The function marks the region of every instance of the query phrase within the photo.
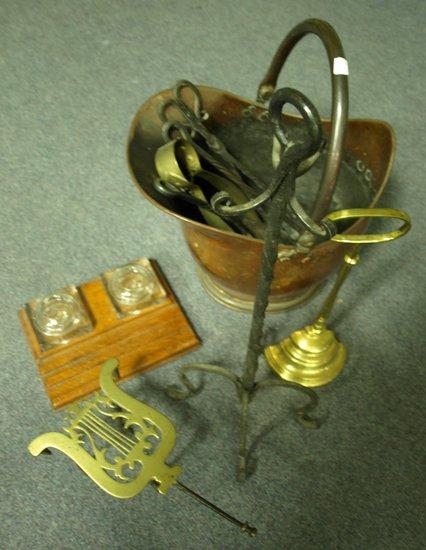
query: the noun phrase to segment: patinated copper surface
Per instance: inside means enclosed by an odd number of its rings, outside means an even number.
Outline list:
[[[156,173],[154,165],[154,154],[157,148],[164,143],[161,133],[161,122],[157,114],[159,104],[170,97],[170,90],[166,90],[148,99],[137,112],[131,127],[128,144],[128,159],[130,172],[138,188],[158,207],[181,220],[185,237],[192,253],[204,275],[217,287],[237,298],[252,301],[254,297],[261,256],[262,242],[251,237],[222,231],[205,225],[195,210],[179,201],[160,195],[152,185]],[[345,200],[344,208],[374,206],[383,192],[389,176],[395,154],[395,139],[393,129],[386,123],[380,120],[348,120],[344,152],[360,161],[361,171],[366,170],[372,193],[366,204],[359,204],[359,193],[355,179],[353,186],[353,197]],[[326,279],[341,262],[348,247],[332,242],[327,242],[313,247],[309,255],[294,252],[294,246],[280,245],[279,260],[275,267],[275,276],[271,291],[270,302],[278,304],[288,302],[306,294],[314,287]],[[244,116],[248,106],[255,104],[251,101],[222,90],[200,86],[205,110],[209,113],[212,124],[224,124]],[[365,221],[359,220],[346,231],[359,234],[365,227]],[[323,125],[326,135],[330,130],[330,122],[324,119]],[[294,117],[287,117],[289,124],[298,120]],[[256,110],[263,111],[263,106],[257,105]]]

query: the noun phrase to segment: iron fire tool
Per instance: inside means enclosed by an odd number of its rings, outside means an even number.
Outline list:
[[[198,206],[206,222],[214,227],[228,231],[234,230],[260,238],[264,238],[265,226],[263,221],[265,214],[263,206],[273,190],[267,188],[267,184],[254,174],[228,151],[223,142],[205,126],[204,122],[210,118],[204,109],[201,94],[197,87],[187,80],[179,80],[173,88],[173,97],[160,105],[159,116],[163,123],[162,134],[167,143],[158,149],[155,156],[155,163],[159,178],[154,181],[155,188],[161,193],[170,197],[179,198]],[[207,185],[218,191],[226,192],[223,196],[218,195],[213,199],[225,202],[229,196],[233,203],[239,205],[251,200],[241,208],[235,207],[229,213],[223,208],[217,213],[201,189]],[[299,163],[297,167],[297,177],[308,171],[317,159],[326,141],[322,140],[320,146],[314,153]],[[192,109],[183,99],[182,92],[185,88],[194,96]],[[294,196],[290,206],[300,213],[301,208]],[[201,160],[219,172],[221,176],[202,167]],[[168,112],[173,108],[179,118],[169,118]],[[320,228],[314,224],[314,231],[321,233]]]
[[[311,34],[316,35],[322,42],[326,52],[330,68],[332,94],[331,117],[331,127],[327,145],[326,160],[312,210],[312,220],[306,219],[307,224],[313,220],[320,220],[328,212],[336,185],[342,161],[343,151],[343,144],[347,122],[349,101],[348,84],[348,65],[340,38],[332,26],[325,21],[317,19],[308,19],[296,25],[285,37],[279,46],[267,71],[258,88],[257,99],[260,104],[266,104],[275,91],[279,75],[295,46],[305,37]],[[187,81],[183,80],[177,83],[173,90],[174,97],[161,105],[159,115],[164,124],[162,133],[166,141],[170,138],[172,131],[177,132],[192,145],[203,160],[209,163],[250,197],[265,189],[265,183],[230,153],[218,136],[208,130],[204,123],[209,117],[203,107],[201,94],[197,88]],[[307,171],[317,159],[325,144],[324,139],[315,153],[300,163],[297,168],[298,176]],[[194,109],[190,109],[182,99],[182,90],[186,87],[190,87],[194,95]],[[276,135],[273,144],[272,159],[275,169],[279,162],[280,140]],[[178,120],[170,121],[166,114],[170,107],[175,107],[181,113]],[[248,233],[256,237],[263,238],[263,227],[248,228]],[[306,233],[299,236],[300,244],[313,245],[312,236]],[[160,186],[159,191],[167,195],[167,190],[161,187],[161,183],[157,182]],[[259,203],[258,213],[262,215],[263,209]],[[188,201],[188,196],[182,195],[180,196]],[[170,188],[168,195],[173,196]]]
[[[65,434],[58,432],[44,433],[33,440],[28,447],[31,454],[36,456],[42,453],[51,453],[50,448],[58,449],[69,457],[104,491],[117,498],[130,498],[141,492],[148,484],[153,483],[160,494],[166,494],[173,484],[181,490],[235,525],[250,536],[255,537],[257,533],[256,528],[238,520],[190,489],[178,480],[183,470],[179,465],[169,466],[164,462],[174,447],[176,435],[174,426],[168,417],[148,405],[133,398],[117,386],[113,374],[117,374],[118,360],[111,358],[103,364],[100,373],[100,385],[103,395],[99,393],[86,402],[75,403],[68,408],[67,424],[64,428]]]
[[[267,207],[266,223],[261,268],[258,280],[250,333],[242,376],[238,376],[223,367],[207,364],[186,365],[181,368],[179,377],[186,390],[180,390],[174,387],[168,389],[168,393],[179,400],[195,395],[201,388],[194,385],[185,374],[189,371],[196,370],[220,375],[234,383],[241,404],[239,448],[238,479],[242,480],[246,478],[248,414],[248,404],[257,390],[273,386],[288,388],[304,393],[309,399],[308,403],[296,411],[296,418],[304,427],[319,428],[319,421],[309,415],[318,403],[317,394],[311,389],[290,381],[274,379],[268,379],[257,382],[256,376],[263,347],[262,341],[264,321],[283,222],[313,234],[317,241],[333,240],[344,243],[363,243],[372,241],[370,235],[341,235],[337,233],[337,226],[332,220],[343,220],[356,217],[386,217],[389,211],[381,209],[361,209],[345,210],[329,214],[318,223],[314,222],[302,208],[295,195],[295,180],[301,163],[314,159],[323,142],[322,129],[318,113],[312,103],[302,94],[295,89],[283,88],[272,95],[269,106],[269,117],[273,124],[276,137],[281,145],[281,155],[272,184],[255,197],[243,204],[234,204],[230,193],[222,191],[215,193],[210,200],[210,205],[203,201],[202,206],[226,220],[231,217],[244,215],[262,206]],[[282,115],[282,109],[286,103],[293,105],[301,113],[307,138],[300,141],[289,141],[286,137]],[[404,220],[406,224],[398,231],[400,236],[409,230],[409,219],[407,215],[398,211],[392,211],[394,217]],[[192,141],[199,128],[188,124],[185,134]],[[157,190],[165,189],[169,192],[165,187],[160,185]]]
[[[282,380],[265,380],[257,383],[255,379],[260,355],[263,349],[262,340],[264,320],[280,235],[280,230],[289,205],[297,204],[295,193],[296,171],[301,162],[315,154],[322,144],[322,129],[317,111],[310,101],[298,91],[289,88],[285,88],[278,91],[272,96],[269,107],[269,116],[274,125],[277,137],[282,147],[280,161],[276,169],[276,177],[272,184],[255,198],[242,205],[230,205],[231,199],[229,194],[220,192],[212,197],[211,208],[218,215],[238,215],[256,208],[268,201],[268,207],[261,270],[259,276],[250,334],[243,373],[240,377],[222,367],[211,365],[190,365],[182,367],[179,377],[188,391],[184,392],[174,389],[169,389],[169,394],[176,398],[185,398],[195,394],[199,389],[191,383],[185,373],[190,370],[198,370],[218,374],[231,380],[236,387],[241,405],[238,478],[242,480],[246,477],[248,405],[255,391],[270,386],[277,386],[294,389],[303,393],[309,397],[309,403],[297,411],[296,416],[297,420],[307,427],[316,428],[320,423],[309,414],[317,404],[318,398],[314,391],[299,385]],[[288,142],[285,134],[281,112],[286,103],[293,105],[301,114],[307,131],[308,139],[304,142]],[[336,232],[333,224],[326,221],[320,226],[310,223],[305,225],[310,228],[315,225],[316,233],[325,238],[330,238]],[[300,218],[303,224],[307,218],[304,213]],[[300,213],[302,207],[296,206],[296,213]]]

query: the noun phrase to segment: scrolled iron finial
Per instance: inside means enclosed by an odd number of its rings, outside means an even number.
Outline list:
[[[272,197],[275,192],[285,179],[290,171],[294,171],[294,181],[297,168],[300,163],[313,155],[322,144],[322,128],[317,110],[307,97],[297,90],[290,88],[282,88],[274,93],[271,99],[269,107],[269,115],[274,127],[275,134],[283,147],[279,164],[276,170],[276,178],[267,189],[254,198],[243,204],[234,205],[231,196],[225,192],[217,193],[213,196],[210,202],[213,211],[219,215],[230,216],[237,215],[259,207]],[[307,128],[310,141],[300,142],[291,142],[287,139],[282,114],[282,110],[286,104],[291,104],[299,111]],[[289,196],[293,195],[295,191],[294,182],[289,191]]]
[[[269,116],[274,128],[275,134],[282,147],[280,160],[276,170],[276,176],[274,182],[263,192],[256,197],[243,204],[234,205],[231,196],[225,192],[216,193],[211,199],[210,204],[213,211],[222,216],[235,216],[259,207],[272,197],[281,184],[286,180],[288,187],[289,207],[304,227],[316,236],[324,240],[330,239],[337,231],[333,223],[329,220],[323,220],[319,223],[315,223],[304,210],[297,199],[295,193],[295,183],[297,168],[304,162],[311,158],[323,146],[323,138],[322,127],[319,115],[313,103],[301,92],[292,88],[281,88],[274,93],[270,100],[269,109]],[[287,138],[282,112],[286,104],[294,106],[302,116],[308,135],[308,140],[297,142],[290,142]],[[294,173],[293,178],[286,178],[290,172]],[[292,219],[285,219],[291,225]]]
[[[320,220],[327,212],[337,181],[342,160],[343,144],[347,124],[349,105],[348,78],[349,73],[348,64],[340,38],[334,28],[324,20],[316,19],[308,19],[296,25],[285,37],[279,46],[263,79],[258,87],[257,100],[264,105],[273,96],[279,76],[289,56],[296,45],[306,36],[312,34],[316,35],[324,45],[329,63],[332,89],[331,126],[325,165],[319,186],[312,215],[315,220]]]

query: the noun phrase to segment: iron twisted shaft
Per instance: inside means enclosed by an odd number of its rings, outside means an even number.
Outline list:
[[[275,128],[275,133],[282,147],[281,157],[274,180],[271,184],[266,198],[260,202],[268,202],[265,234],[249,339],[241,378],[221,367],[207,364],[189,365],[182,368],[180,375],[181,381],[186,389],[182,391],[175,388],[169,388],[168,393],[175,398],[184,399],[198,393],[200,387],[195,386],[186,376],[186,370],[197,370],[220,375],[229,379],[235,384],[240,403],[238,480],[245,480],[247,473],[247,452],[248,408],[250,400],[256,390],[274,385],[286,388],[291,387],[308,395],[311,402],[296,411],[297,420],[306,427],[319,427],[318,421],[310,417],[309,412],[317,405],[317,396],[314,392],[296,384],[289,384],[280,380],[270,384],[263,382],[255,383],[260,356],[263,350],[263,334],[264,320],[277,257],[282,223],[288,206],[295,192],[295,182],[297,170],[301,163],[311,156],[322,146],[322,131],[319,116],[314,106],[302,93],[290,88],[283,88],[275,93],[271,99],[269,107],[270,118]],[[288,103],[292,104],[302,115],[310,139],[301,142],[289,142],[286,137],[282,114],[283,106]],[[259,200],[250,204],[248,210],[254,209],[259,206]],[[325,227],[325,238],[330,233],[330,229]]]
[[[263,349],[262,341],[264,321],[271,286],[273,278],[274,266],[277,259],[281,228],[288,204],[295,193],[295,182],[297,169],[301,162],[317,151],[320,147],[322,142],[322,128],[318,113],[312,103],[298,91],[290,88],[282,88],[272,96],[269,107],[270,118],[274,126],[275,134],[283,148],[281,154],[280,162],[276,170],[276,177],[273,186],[274,192],[269,201],[261,265],[258,279],[250,333],[242,379],[242,384],[245,391],[252,392],[255,386],[255,379],[259,357]],[[285,104],[292,104],[302,115],[309,137],[304,143],[288,143],[285,131],[282,115],[282,110]]]
[[[259,275],[256,292],[256,297],[254,306],[248,347],[246,353],[244,373],[242,377],[243,388],[247,391],[251,392],[254,387],[256,373],[258,366],[258,360],[263,348],[263,344],[262,340],[264,321],[270,289],[273,278],[274,266],[277,259],[278,251],[278,246],[281,234],[281,227],[285,213],[285,209],[289,198],[289,181],[295,177],[295,171],[294,169],[289,172],[271,200],[269,206],[266,225],[264,246],[262,252],[261,269]]]

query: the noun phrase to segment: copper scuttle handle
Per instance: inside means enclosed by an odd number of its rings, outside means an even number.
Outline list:
[[[339,174],[342,158],[344,140],[348,116],[349,97],[348,88],[348,65],[340,39],[334,28],[325,21],[317,19],[307,19],[297,25],[288,33],[279,46],[267,71],[259,86],[257,94],[257,100],[262,103],[266,103],[274,93],[279,75],[288,57],[296,45],[307,35],[314,34],[318,36],[325,47],[330,67],[332,90],[331,128],[330,135],[328,139],[328,148],[327,157],[311,216],[316,222],[324,217],[328,211]]]

